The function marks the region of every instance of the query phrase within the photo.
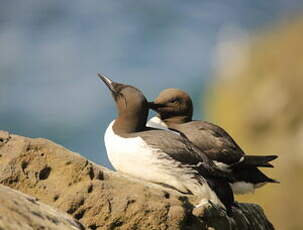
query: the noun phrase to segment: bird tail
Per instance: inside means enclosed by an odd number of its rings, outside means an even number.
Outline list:
[[[243,159],[236,163],[237,164],[232,165],[232,167],[237,166],[237,167],[246,166],[264,167],[274,168],[272,167],[274,167],[270,162],[274,160],[279,157],[276,155],[264,155],[266,156],[258,155],[245,155]]]
[[[233,172],[236,176],[236,180],[238,181],[242,181],[255,184],[261,184],[261,185],[265,183],[281,183],[277,180],[273,179],[269,177],[264,173],[256,167],[250,167],[246,168],[237,168],[233,170]]]
[[[260,180],[261,179],[260,183],[261,182],[272,183],[279,183],[281,182],[277,180],[269,177],[265,174],[259,170],[257,170],[259,169],[255,170],[259,172],[257,173]]]

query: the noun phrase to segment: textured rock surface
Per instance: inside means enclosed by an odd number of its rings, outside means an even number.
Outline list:
[[[70,216],[49,206],[39,202],[34,198],[17,191],[9,188],[5,186],[0,185],[0,229],[11,230],[24,230],[41,229],[58,230],[62,229],[71,230],[79,230],[84,228],[80,223],[76,221]]]
[[[252,204],[240,204],[240,209],[234,209],[234,219],[230,218],[223,212],[216,209],[207,210],[203,217],[192,216],[192,203],[193,197],[186,197],[172,190],[156,185],[131,178],[97,165],[74,153],[48,140],[39,138],[33,139],[10,134],[3,131],[0,135],[0,183],[35,197],[41,201],[70,214],[89,229],[151,229],[160,230],[169,229],[173,230],[182,229],[200,230],[213,228],[221,230],[249,230],[268,230],[273,228],[260,207]]]

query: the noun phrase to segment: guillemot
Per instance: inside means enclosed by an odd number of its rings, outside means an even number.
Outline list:
[[[267,183],[277,183],[279,182],[268,177],[256,167],[273,167],[269,162],[277,158],[277,155],[268,155],[264,156],[254,155],[245,155],[244,151],[239,146],[227,132],[222,128],[209,122],[203,121],[192,120],[193,110],[193,105],[190,96],[185,92],[179,89],[170,88],[162,91],[159,95],[153,102],[149,102],[149,107],[157,112],[159,114],[148,121],[147,126],[173,130],[181,132],[219,167],[223,170],[231,172],[236,179],[232,184],[232,189],[235,194],[243,194],[251,192]]]
[[[196,207],[207,207],[214,204],[226,209],[229,215],[231,212],[231,208],[234,204],[234,197],[229,182],[233,180],[232,176],[216,167],[216,165],[202,152],[188,140],[181,135],[163,130],[146,127],[147,118],[149,109],[147,100],[140,90],[132,86],[114,82],[104,75],[97,74],[110,90],[115,101],[118,112],[118,117],[110,123],[105,133],[104,139],[108,157],[111,163],[116,170],[144,180],[170,187],[184,194],[191,194],[199,197],[199,202]]]

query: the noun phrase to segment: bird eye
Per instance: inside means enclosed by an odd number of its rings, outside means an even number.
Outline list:
[[[170,103],[176,103],[180,101],[176,98],[174,98],[170,100]]]

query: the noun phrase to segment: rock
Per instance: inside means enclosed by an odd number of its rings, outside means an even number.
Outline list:
[[[38,201],[34,198],[12,189],[2,185],[0,185],[0,229],[11,230],[24,230],[41,229],[58,230],[62,229],[79,230],[83,230],[85,229],[79,222],[75,220],[70,216]]]
[[[0,139],[3,143],[0,147],[0,183],[35,197],[40,201],[52,206],[71,215],[89,229],[137,229],[176,230],[180,229],[189,230],[217,229],[222,230],[270,230],[274,228],[267,219],[259,206],[252,204],[241,204],[240,209],[235,210],[232,218],[228,217],[224,211],[211,208],[200,218],[192,214],[194,197],[182,195],[174,190],[130,177],[117,172],[113,172],[86,159],[48,140],[39,138],[33,139],[9,134],[5,132],[0,132]]]

